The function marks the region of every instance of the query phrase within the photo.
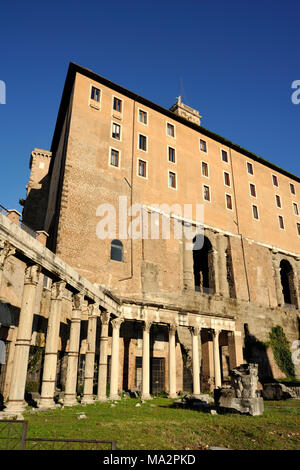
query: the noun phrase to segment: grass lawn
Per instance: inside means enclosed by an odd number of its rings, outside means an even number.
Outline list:
[[[119,401],[112,407],[111,402],[88,405],[31,413],[24,413],[24,418],[29,421],[27,437],[112,440],[116,440],[118,449],[125,450],[196,450],[207,449],[212,446],[227,447],[233,449],[270,450],[281,449],[300,450],[300,400],[274,401],[264,401],[265,408],[264,415],[255,417],[236,414],[214,415],[194,410],[180,409],[171,407],[174,400],[163,398],[155,398],[136,407],[140,400],[127,398]],[[82,412],[86,415],[86,419],[77,419]]]

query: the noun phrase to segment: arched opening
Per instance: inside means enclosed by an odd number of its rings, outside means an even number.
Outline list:
[[[123,260],[123,245],[121,241],[116,239],[114,239],[113,241],[112,239],[111,246],[110,259],[115,261],[122,262]]]
[[[193,260],[194,276],[195,290],[202,293],[211,294],[214,292],[214,278],[213,271],[212,246],[208,238],[204,236],[203,246],[199,250],[197,246],[201,246],[199,237],[203,235],[196,235],[193,240]]]
[[[291,265],[288,260],[283,259],[280,263],[280,275],[281,279],[282,291],[284,299],[284,303],[288,305],[296,305],[296,301],[294,281],[294,275],[293,270]]]

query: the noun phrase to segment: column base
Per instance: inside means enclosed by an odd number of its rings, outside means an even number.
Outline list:
[[[83,396],[82,401],[81,399],[81,404],[93,404],[95,402],[94,397],[95,396]]]
[[[27,404],[25,401],[18,401],[14,402],[9,400],[5,406],[5,407],[4,411],[0,412],[0,419],[7,419],[17,417],[18,420],[24,420],[23,413]]]
[[[177,393],[169,393],[168,396],[168,398],[178,398],[178,397]]]
[[[152,400],[152,398],[150,394],[142,394],[141,397],[142,400]]]
[[[117,400],[121,400],[121,397],[118,395],[110,395],[109,398],[109,400],[115,400],[113,401]]]
[[[45,408],[49,409],[56,408],[61,405],[56,404],[53,399],[47,398],[40,398],[40,399],[37,404],[39,409],[43,409]]]
[[[94,400],[100,402],[105,402],[109,400],[110,399],[106,396],[101,396],[99,397],[98,397]]]
[[[65,395],[64,397],[63,406],[74,406],[79,405],[79,403],[75,397],[73,396],[69,396],[69,397]]]

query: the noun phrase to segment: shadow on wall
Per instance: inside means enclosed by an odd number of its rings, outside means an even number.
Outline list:
[[[247,363],[258,363],[258,374],[259,382],[264,383],[269,382],[274,380],[272,369],[269,360],[267,352],[267,346],[250,333],[249,328],[247,323],[244,324],[244,333],[245,337],[244,342],[243,355]]]

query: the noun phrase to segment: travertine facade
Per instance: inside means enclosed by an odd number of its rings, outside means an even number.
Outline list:
[[[166,390],[172,396],[180,391],[193,389],[194,395],[225,382],[230,369],[246,360],[247,339],[267,341],[272,326],[282,325],[290,343],[299,337],[300,269],[300,219],[298,211],[300,187],[298,178],[202,127],[199,113],[179,101],[169,111],[83,68],[70,64],[50,151],[35,149],[31,156],[31,172],[23,214],[23,221],[38,231],[49,249],[76,271],[83,279],[110,292],[120,302],[118,313],[102,308],[102,326],[95,321],[92,307],[63,297],[57,285],[50,293],[50,284],[41,284],[39,310],[49,316],[45,355],[49,385],[43,384],[41,402],[49,403],[53,394],[54,357],[69,350],[68,367],[64,379],[66,403],[75,403],[77,375],[83,383],[83,402],[91,402],[93,393],[105,400],[108,380],[110,398],[116,398],[119,390],[138,388],[146,399],[152,393]],[[277,369],[268,349],[260,360],[260,375],[285,375]],[[106,213],[103,204],[114,209],[116,217],[105,240],[100,233]],[[65,334],[61,332],[57,342],[57,313],[67,311]],[[96,361],[101,378],[93,389],[93,365]],[[203,249],[190,249],[203,231]],[[2,289],[13,298],[14,288],[7,289],[2,281]],[[20,309],[21,299],[17,296],[11,303]],[[170,224],[170,236],[165,236],[164,228]],[[130,212],[138,204],[143,206],[143,210]],[[194,240],[188,237],[189,229],[194,230]],[[201,205],[204,212],[196,212]]]

